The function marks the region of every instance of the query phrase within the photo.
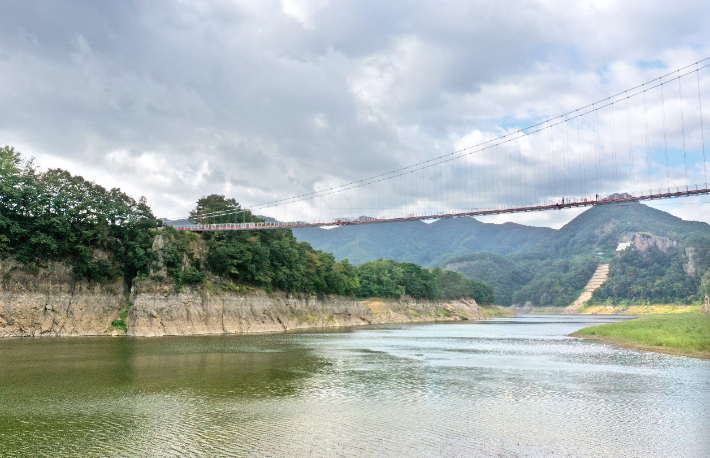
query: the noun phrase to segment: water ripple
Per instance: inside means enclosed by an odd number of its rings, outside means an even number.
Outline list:
[[[276,335],[189,337],[157,339],[51,339],[0,341],[0,455],[4,457],[50,456],[65,457],[467,457],[592,457],[695,458],[710,455],[707,428],[710,423],[710,361],[632,351],[564,336],[590,323],[591,318],[531,317],[452,325],[394,325],[341,332],[293,333]]]

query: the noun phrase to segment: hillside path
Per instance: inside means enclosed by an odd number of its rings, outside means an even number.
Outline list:
[[[563,311],[564,314],[577,314],[579,309],[583,306],[585,302],[591,299],[593,292],[603,284],[607,280],[609,272],[609,264],[600,264],[586,286],[584,291],[577,300]]]

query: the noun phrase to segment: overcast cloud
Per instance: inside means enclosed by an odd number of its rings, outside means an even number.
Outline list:
[[[265,0],[261,1],[58,1],[4,0],[0,7],[0,144],[13,145],[26,156],[34,156],[43,167],[62,167],[107,187],[118,187],[135,197],[145,195],[157,215],[174,218],[187,214],[199,197],[212,193],[227,194],[248,206],[357,180],[452,152],[477,135],[493,135],[568,111],[710,56],[710,6],[707,1],[521,1],[517,2]],[[709,198],[696,198],[657,207],[688,219],[710,220]],[[577,212],[549,212],[487,219],[558,227]]]

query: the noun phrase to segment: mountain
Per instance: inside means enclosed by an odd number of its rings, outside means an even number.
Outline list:
[[[702,222],[686,221],[671,214],[634,202],[619,204],[612,204],[595,206],[584,212],[557,231],[542,243],[521,253],[522,257],[533,256],[566,256],[599,253],[614,253],[620,243],[629,242],[633,234],[646,233],[676,241],[681,241],[692,235],[710,235],[710,225]]]
[[[600,262],[610,263],[610,279],[593,295],[592,302],[660,303],[696,301],[702,277],[710,270],[710,224],[686,221],[659,210],[637,203],[594,206],[536,245],[502,256],[486,253],[474,253],[453,258],[443,263],[444,268],[460,272],[467,276],[491,284],[494,288],[498,304],[505,305],[530,303],[537,306],[565,306],[574,301]]]
[[[412,262],[425,267],[437,266],[454,257],[474,252],[485,251],[502,255],[513,253],[532,247],[556,233],[555,229],[525,226],[513,223],[498,224],[484,223],[469,217],[443,219],[430,223],[419,221],[343,226],[331,229],[311,228],[292,229],[294,234],[298,240],[310,243],[314,248],[333,253],[338,261],[346,258],[352,263],[357,265],[380,258],[391,259],[400,262]]]

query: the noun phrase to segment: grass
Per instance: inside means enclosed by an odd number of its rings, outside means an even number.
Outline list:
[[[577,311],[581,314],[618,314],[631,315],[654,314],[696,313],[701,311],[702,305],[656,304],[649,305],[584,305]]]
[[[578,337],[585,337],[598,338],[616,343],[625,347],[652,350],[667,353],[706,358],[710,358],[710,315],[699,313],[683,313],[683,314],[649,315],[627,321],[584,328],[571,335]]]
[[[481,308],[484,318],[492,318],[511,317],[518,315],[502,307],[494,305],[482,305]]]
[[[319,318],[309,314],[307,315],[303,315],[298,317],[299,322],[303,323],[312,322],[318,322],[319,320]]]
[[[111,321],[111,330],[121,330],[127,333],[127,325],[125,321],[129,312],[130,307],[133,305],[131,302],[128,302],[126,307],[119,315],[118,319]]]
[[[446,310],[441,309],[437,310],[437,315],[443,317],[449,318],[452,316],[451,312],[447,310]]]

